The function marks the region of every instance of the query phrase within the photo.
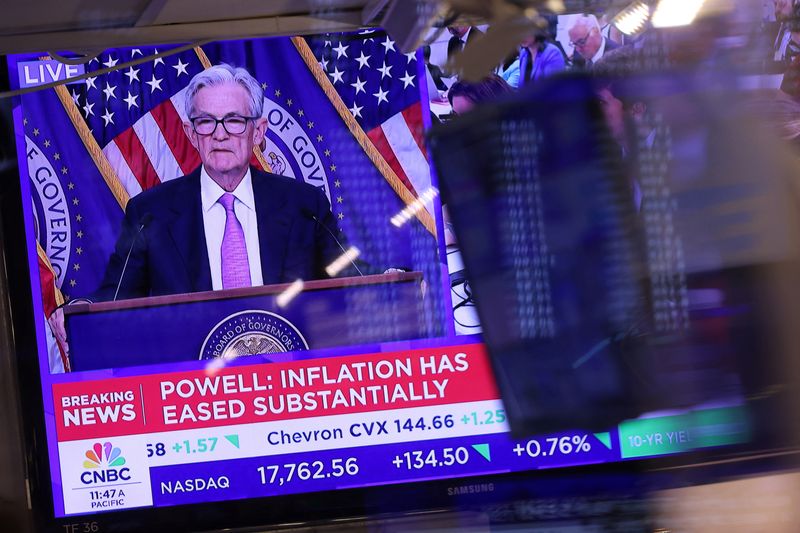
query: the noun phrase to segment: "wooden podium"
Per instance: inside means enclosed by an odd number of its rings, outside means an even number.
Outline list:
[[[78,371],[146,365],[222,357],[231,358],[243,355],[267,354],[266,359],[277,361],[301,359],[304,350],[379,343],[428,337],[433,326],[425,321],[423,276],[420,272],[411,272],[321,280],[227,290],[151,297],[112,302],[78,303],[64,307],[72,370]]]

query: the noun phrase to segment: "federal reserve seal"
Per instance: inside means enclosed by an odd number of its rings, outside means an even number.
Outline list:
[[[291,322],[276,314],[261,310],[247,310],[230,315],[217,324],[207,336],[202,346],[199,359],[206,360],[218,358],[232,359],[242,356],[309,350],[308,344],[300,332]]]

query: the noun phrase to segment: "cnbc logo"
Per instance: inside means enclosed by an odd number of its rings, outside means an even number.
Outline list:
[[[82,463],[85,470],[80,476],[81,482],[85,485],[93,485],[99,483],[104,483],[130,480],[130,469],[124,466],[126,462],[119,448],[115,447],[109,442],[102,443],[95,443],[90,449],[85,452],[86,460]]]

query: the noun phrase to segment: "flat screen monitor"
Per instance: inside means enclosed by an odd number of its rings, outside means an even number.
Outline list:
[[[431,116],[423,52],[406,54],[380,29],[360,33],[216,42],[200,46],[149,46],[109,49],[77,67],[40,54],[8,56],[11,89],[31,89],[14,98],[13,123],[19,170],[19,198],[14,201],[17,225],[4,228],[21,245],[11,267],[17,308],[27,310],[32,332],[25,357],[26,412],[36,440],[36,502],[44,502],[43,520],[51,527],[99,522],[133,530],[145,523],[178,529],[296,521],[420,509],[489,497],[496,484],[536,470],[618,462],[740,442],[746,435],[737,404],[657,414],[603,427],[563,427],[514,438],[479,326],[464,332],[458,319],[473,303],[452,300],[453,281],[437,177],[431,169],[425,135]]]

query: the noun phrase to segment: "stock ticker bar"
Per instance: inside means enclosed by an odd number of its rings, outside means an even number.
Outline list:
[[[508,424],[482,344],[280,363],[240,366],[57,384],[53,386],[60,467],[66,514],[76,514],[146,506],[158,506],[317,491],[615,461],[647,452],[652,455],[682,451],[692,443],[704,446],[727,443],[741,437],[744,428],[721,422],[741,420],[734,412],[722,410],[707,420],[717,435],[704,431],[696,416],[628,421],[616,431],[593,433],[578,430],[520,440],[508,437]],[[682,440],[682,446],[643,447],[645,442],[667,442]]]

